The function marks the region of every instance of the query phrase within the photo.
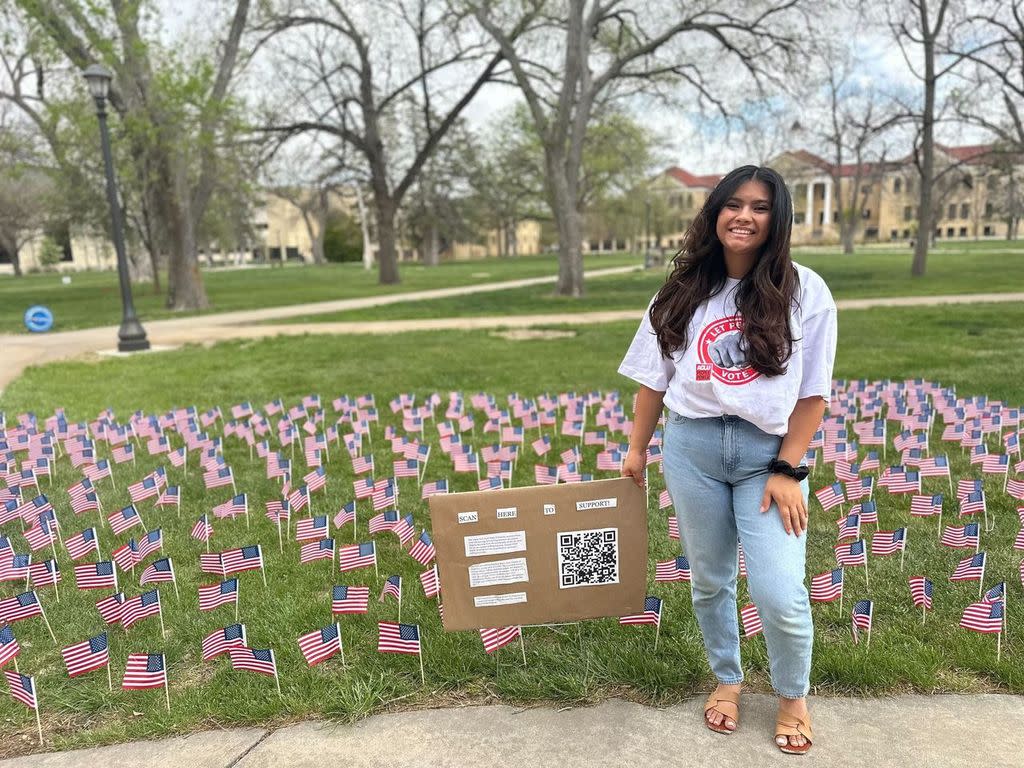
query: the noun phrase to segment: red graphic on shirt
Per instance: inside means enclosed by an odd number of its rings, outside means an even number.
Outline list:
[[[711,376],[727,385],[743,385],[758,378],[761,374],[747,364],[746,351],[742,344],[741,334],[743,323],[741,315],[735,315],[712,322],[703,329],[698,339],[697,352],[700,363],[710,366]]]

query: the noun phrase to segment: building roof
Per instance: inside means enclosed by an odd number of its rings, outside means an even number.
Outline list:
[[[688,187],[712,189],[723,178],[719,175],[695,175],[677,166],[672,166],[665,171],[666,174]]]

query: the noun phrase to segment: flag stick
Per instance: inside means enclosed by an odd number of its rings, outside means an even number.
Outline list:
[[[282,532],[280,522],[280,515],[277,515],[276,518],[277,524],[277,528],[279,543],[279,552],[283,555],[283,543]]]
[[[421,631],[420,636],[420,644],[418,652],[419,661],[420,665],[421,677],[421,684],[425,685],[425,676],[423,664],[422,652],[422,648],[423,636]]]
[[[1001,650],[1001,645],[1002,631],[997,634],[997,662],[1001,661],[1000,660]]]
[[[162,638],[166,638],[166,634],[162,612],[162,601],[160,604],[160,609],[158,612],[160,622]]]
[[[35,678],[31,677],[31,683],[35,697],[35,705],[34,709],[40,743],[41,747],[43,743],[43,737],[38,705],[38,690],[35,683]]]
[[[13,659],[14,667],[16,672],[20,674],[20,672],[16,656]]]
[[[922,625],[924,625],[926,620],[926,610],[927,612],[926,606],[923,602],[922,604]]]
[[[54,634],[50,624],[43,609],[41,601],[39,601],[37,596],[37,602],[40,608],[41,615],[44,621],[44,623],[51,636],[52,639],[55,644],[57,643],[56,638]]]
[[[527,664],[525,649],[525,643],[523,634],[522,627],[520,627],[520,633],[521,649],[524,666],[524,668]]]
[[[107,665],[108,687],[111,692],[113,692],[111,666],[110,668],[109,656]]]
[[[938,522],[938,534],[937,538],[941,541],[942,519],[943,513],[941,505],[940,508]]]
[[[235,622],[239,621],[238,620],[239,610],[239,594],[240,582],[236,587],[235,612]]]
[[[274,660],[274,665],[275,669],[274,676],[276,686],[279,697],[283,699],[283,695],[281,689],[276,667],[276,656]]]
[[[865,571],[866,587],[869,591],[870,588],[868,572],[867,560],[865,560]]]
[[[262,552],[261,555],[261,566],[260,570],[263,582],[265,587],[267,587],[267,581],[265,573],[265,567],[262,561]]]
[[[983,591],[984,575],[985,571],[985,567],[987,564],[987,557],[985,557],[986,563],[983,563],[981,574],[979,580],[979,592],[978,596],[980,600]],[[1005,589],[1004,592],[1005,595]]]
[[[655,638],[654,651],[657,651],[658,644],[660,637],[660,619],[659,622],[656,626],[656,634]]]
[[[907,534],[904,532],[904,545],[901,550],[900,565],[900,569],[902,573],[904,566],[904,559],[906,548],[905,550],[906,544],[906,538]]]
[[[170,711],[169,690],[169,686],[167,677],[166,664],[166,657],[164,657],[164,677],[165,699],[166,706],[169,713]]]
[[[340,628],[340,623],[336,623],[339,641],[339,649],[343,666],[348,666],[345,659],[344,648]]]
[[[402,605],[401,588],[399,589],[398,606],[398,622],[401,623],[401,613]]]
[[[866,649],[870,649],[871,633],[871,628],[869,627],[867,631],[867,636]]]

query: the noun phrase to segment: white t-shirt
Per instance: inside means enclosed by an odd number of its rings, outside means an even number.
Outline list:
[[[796,264],[800,285],[791,312],[793,353],[782,376],[766,377],[747,365],[745,352],[740,345],[742,319],[736,308],[735,293],[740,280],[727,277],[723,291],[699,305],[688,328],[688,348],[675,350],[669,358],[662,357],[650,320],[650,304],[618,371],[622,374],[654,390],[665,392],[664,405],[673,411],[690,418],[736,415],[752,423],[765,432],[782,436],[788,431],[788,421],[798,399],[815,396],[829,400],[837,339],[836,307],[826,283],[813,270]]]

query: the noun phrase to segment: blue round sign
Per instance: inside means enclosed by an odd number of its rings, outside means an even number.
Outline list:
[[[24,317],[24,324],[29,331],[39,333],[48,331],[52,328],[54,321],[53,313],[47,307],[39,305],[35,305],[26,310]]]

